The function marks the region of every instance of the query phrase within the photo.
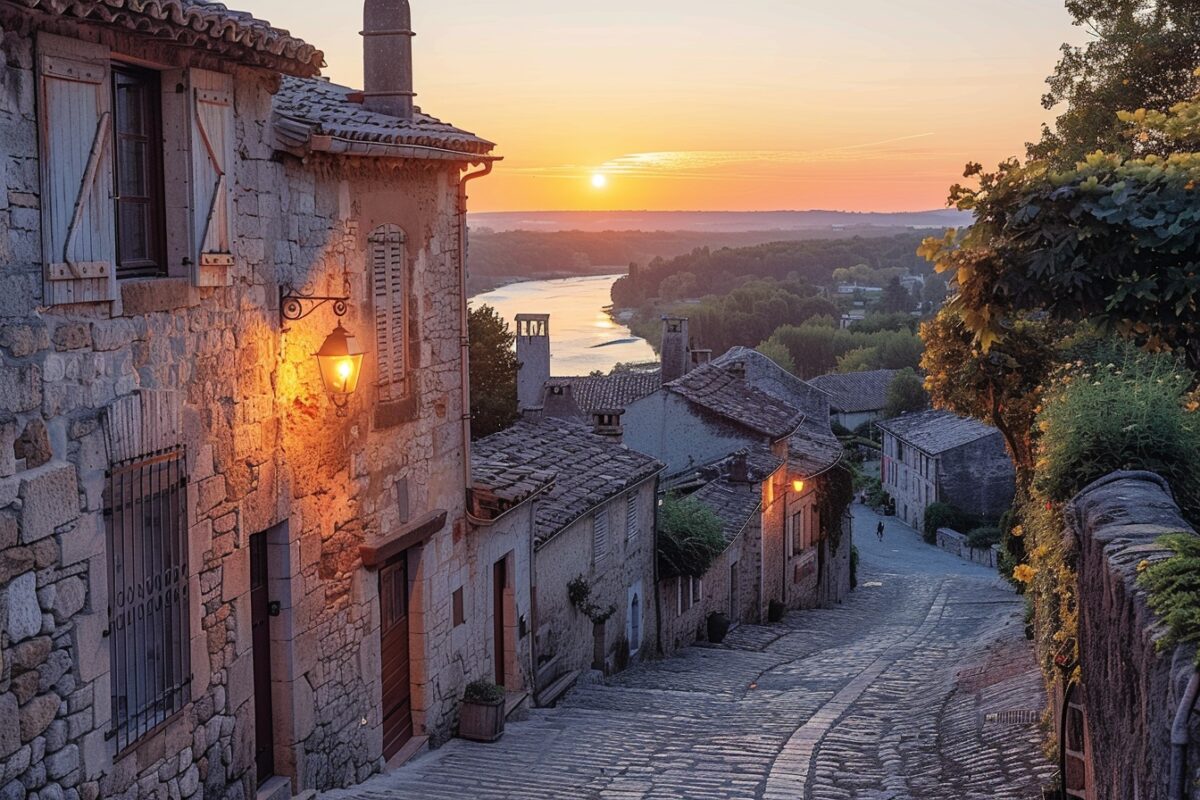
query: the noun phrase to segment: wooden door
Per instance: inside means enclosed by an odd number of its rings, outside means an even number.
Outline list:
[[[255,715],[255,756],[257,781],[260,786],[274,774],[273,727],[273,711],[271,691],[271,644],[269,623],[270,611],[266,549],[266,535],[262,533],[250,537],[250,593]]]
[[[738,563],[734,562],[730,567],[729,616],[730,625],[736,625],[740,621],[739,606]]]
[[[494,563],[493,572],[493,633],[495,672],[495,683],[502,687],[506,684],[505,657],[505,591],[507,587],[507,580],[506,559],[502,559]]]
[[[383,567],[380,573],[382,707],[383,721],[383,754],[385,759],[395,755],[413,735],[409,653],[408,590],[406,556],[401,556],[398,560]]]

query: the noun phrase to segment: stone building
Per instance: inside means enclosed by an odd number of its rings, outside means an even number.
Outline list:
[[[828,394],[831,419],[846,429],[853,431],[866,424],[882,418],[887,401],[888,390],[898,370],[876,370],[862,372],[828,374],[809,379],[808,384]]]
[[[654,651],[658,622],[653,602],[656,568],[654,528],[657,478],[662,466],[652,458],[622,446],[619,419],[601,414],[592,426],[547,416],[523,418],[510,428],[473,443],[473,516],[490,518],[493,535],[519,539],[532,533],[530,587],[518,589],[530,597],[528,657],[535,670],[536,702],[550,703],[584,671],[614,672]]]
[[[464,683],[496,674],[488,583],[498,562],[517,586],[525,542],[467,528],[464,505],[467,464],[464,270],[466,181],[490,168],[492,144],[423,114],[413,106],[407,0],[366,0],[366,88],[359,92],[318,79],[322,52],[250,15],[195,0],[0,3],[5,69],[0,105],[4,189],[0,196],[0,529],[0,796],[238,798],[341,786],[364,779],[396,753],[451,734]],[[517,652],[511,629],[520,600],[502,592],[502,651]],[[455,625],[463,589],[471,591],[472,626]]]
[[[926,508],[933,503],[948,503],[964,511],[986,518],[999,518],[1011,505],[1015,492],[1015,472],[1000,431],[974,419],[960,417],[950,412],[931,410],[876,423],[883,434],[881,476],[884,489],[894,499],[896,513],[905,523],[919,530],[923,528]]]

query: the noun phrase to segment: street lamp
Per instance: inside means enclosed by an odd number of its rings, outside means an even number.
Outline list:
[[[280,286],[280,309],[281,321],[294,321],[302,319],[327,302],[332,304],[333,310],[339,321],[333,330],[325,339],[316,356],[322,381],[340,415],[344,414],[351,394],[356,390],[365,351],[359,345],[354,335],[341,324],[340,319],[346,314],[349,297],[349,288],[347,280],[345,297],[307,295],[296,291],[289,286]]]
[[[800,479],[795,479],[792,483],[792,487],[795,492],[800,493],[804,491],[805,485],[805,481]]]

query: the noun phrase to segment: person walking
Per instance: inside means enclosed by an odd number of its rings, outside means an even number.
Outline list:
[[[883,520],[879,520],[876,531],[877,533],[878,539],[882,542],[884,538],[884,534],[885,528]]]

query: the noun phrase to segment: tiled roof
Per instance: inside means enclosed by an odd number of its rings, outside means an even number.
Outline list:
[[[661,371],[656,369],[651,371],[629,371],[600,376],[580,376],[561,379],[571,383],[574,400],[584,412],[602,410],[623,409],[632,403],[658,390],[661,386]]]
[[[761,492],[757,484],[735,483],[722,478],[711,481],[689,496],[712,510],[722,521],[723,533],[727,543],[731,543],[759,511],[761,503]]]
[[[828,399],[825,393],[784,369],[767,356],[751,348],[738,346],[732,348],[711,363],[720,366],[740,364],[745,369],[745,380],[756,388],[786,403],[810,416],[823,418],[829,416]]]
[[[554,485],[537,505],[535,524],[535,544],[542,545],[571,523],[597,506],[651,477],[663,466],[652,457],[630,450],[594,433],[584,425],[559,418],[521,419],[512,427],[473,443],[473,457],[494,470],[503,466],[528,468],[554,474]]]
[[[695,368],[680,378],[666,385],[668,389],[696,404],[731,421],[776,440],[786,437],[796,428],[803,416],[801,411],[749,384],[731,370],[711,362]]]
[[[54,16],[125,29],[155,39],[168,41],[213,52],[224,58],[298,76],[316,76],[324,64],[324,53],[284,30],[278,29],[246,12],[232,10],[221,4],[202,0],[0,0],[8,5],[34,10]]]
[[[836,464],[842,458],[843,448],[840,441],[831,431],[826,417],[819,420],[807,417],[789,440],[788,459],[790,469],[802,476],[811,476],[821,473]]]
[[[878,427],[892,434],[902,441],[930,455],[942,453],[997,433],[997,429],[972,418],[964,418],[947,411],[931,410],[918,413],[905,415],[876,423]]]
[[[827,393],[830,398],[830,405],[834,410],[846,413],[851,413],[882,410],[886,404],[887,391],[897,372],[896,370],[877,370],[871,371],[840,374],[827,374],[810,379],[809,383]]]
[[[373,157],[428,158],[463,161],[488,160],[495,144],[417,111],[412,122],[367,110],[359,100],[361,92],[320,79],[285,78],[273,101],[276,141],[280,148],[301,155],[310,150]]]
[[[473,513],[478,517],[486,519],[495,519],[552,485],[554,481],[554,473],[528,465],[511,465],[502,459],[496,460],[474,459],[471,466]]]

